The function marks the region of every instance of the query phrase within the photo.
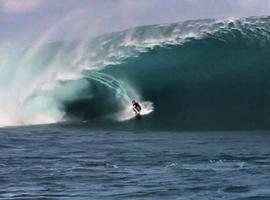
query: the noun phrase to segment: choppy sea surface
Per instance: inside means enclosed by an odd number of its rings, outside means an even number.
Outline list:
[[[70,199],[74,200],[81,199],[159,199],[198,199],[202,200],[217,199],[248,200],[261,199],[266,200],[270,199],[270,135],[269,131],[235,132],[168,132],[130,131],[92,131],[94,130],[37,127],[19,128],[0,129],[0,199]]]

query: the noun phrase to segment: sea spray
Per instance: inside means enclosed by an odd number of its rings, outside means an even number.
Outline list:
[[[270,111],[269,98],[269,79],[270,65],[268,57],[270,46],[270,17],[252,17],[248,18],[223,20],[198,20],[167,24],[138,27],[123,31],[100,36],[91,40],[77,41],[46,42],[48,33],[41,37],[39,41],[18,54],[5,57],[1,63],[1,71],[6,75],[1,77],[1,108],[0,125],[12,125],[57,122],[65,120],[84,120],[95,119],[102,120],[128,108],[130,99],[137,99],[142,102],[151,102],[155,107],[155,111],[143,118],[152,121],[145,126],[152,128],[224,129],[231,128],[243,129],[250,128],[264,128],[269,126]],[[116,122],[120,127],[123,122]],[[116,116],[112,121],[120,119]]]

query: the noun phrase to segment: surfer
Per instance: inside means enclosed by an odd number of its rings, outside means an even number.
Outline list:
[[[132,100],[133,110],[136,114],[139,114],[141,110],[141,107],[139,103],[134,100]]]

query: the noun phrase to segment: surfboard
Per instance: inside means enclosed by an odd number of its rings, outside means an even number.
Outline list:
[[[133,118],[135,118],[137,119],[149,114],[154,111],[154,107],[152,102],[146,101],[142,101],[144,102],[140,102],[140,104],[142,108],[139,112],[136,112],[134,111],[132,106],[131,105],[127,105],[125,109],[119,112],[115,113],[115,115],[113,115],[113,119],[114,118],[118,121],[124,121],[129,120]]]
[[[138,120],[142,118],[142,114],[141,116],[140,112],[135,111],[137,112],[133,111],[135,115],[134,118],[136,120]]]
[[[142,115],[140,114],[136,114],[134,118],[136,120],[141,120],[142,119]]]

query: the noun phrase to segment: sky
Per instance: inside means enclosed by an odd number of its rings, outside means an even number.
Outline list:
[[[51,35],[49,36],[56,39],[72,39],[89,37],[109,32],[117,31],[136,26],[151,24],[167,23],[187,20],[192,19],[213,18],[217,18],[221,19],[225,18],[270,15],[270,0],[0,0],[0,41],[29,40],[45,35]]]

